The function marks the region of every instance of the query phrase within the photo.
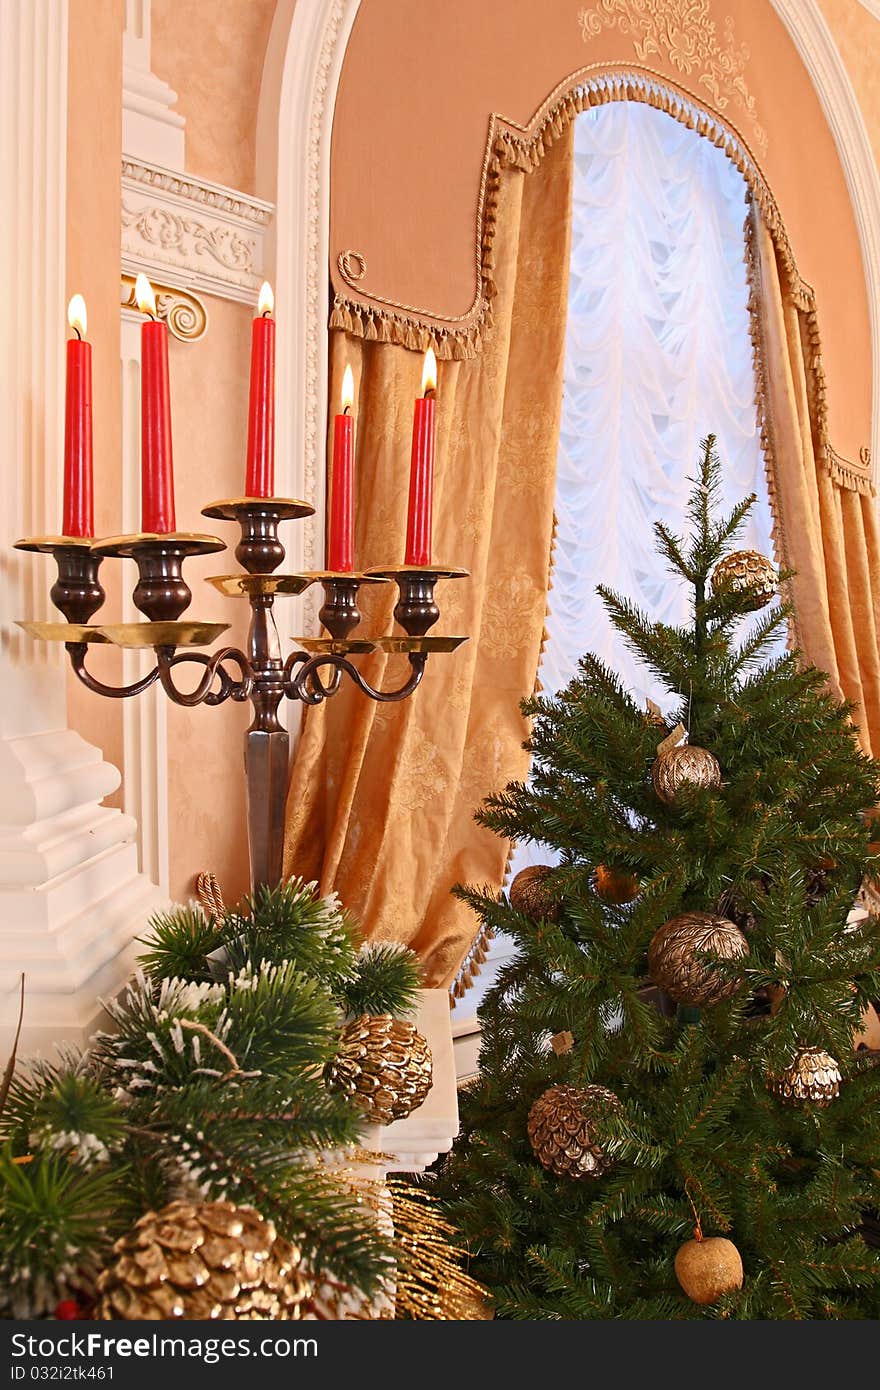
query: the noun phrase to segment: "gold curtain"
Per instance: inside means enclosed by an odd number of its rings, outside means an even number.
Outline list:
[[[854,703],[861,747],[868,753],[880,754],[880,597],[880,541],[867,459],[852,465],[836,456],[828,441],[824,413],[824,389],[815,308],[810,290],[794,277],[758,209],[752,205],[749,229],[749,262],[752,286],[752,317],[759,402],[776,525],[777,548],[783,565],[795,571],[790,590],[795,609],[795,641],[810,662],[828,673],[833,690]]]
[[[374,939],[405,942],[419,951],[429,985],[449,984],[472,943],[476,919],[449,893],[456,882],[502,884],[508,847],[473,823],[473,813],[487,794],[528,773],[519,701],[533,691],[543,636],[551,543],[567,299],[574,127],[569,123],[533,173],[508,168],[493,190],[484,259],[491,256],[494,296],[492,321],[477,358],[441,362],[437,400],[438,436],[434,504],[434,557],[438,564],[469,568],[471,579],[440,582],[437,592],[442,617],[435,632],[470,636],[456,653],[431,657],[421,688],[402,704],[376,704],[348,686],[325,705],[309,711],[294,763],[288,806],[284,870],[318,880],[324,892],[333,888]],[[358,567],[398,564],[403,557],[413,402],[419,388],[422,356],[397,345],[331,332],[331,399],[338,399],[343,366],[351,362],[357,386],[357,445],[356,550]],[[396,585],[363,589],[364,632],[391,632]],[[375,653],[360,659],[366,679],[387,689],[401,683],[409,670],[406,658]]]

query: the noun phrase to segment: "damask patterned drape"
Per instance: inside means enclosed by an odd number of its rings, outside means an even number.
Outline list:
[[[488,792],[527,772],[519,700],[532,689],[542,644],[551,538],[568,275],[573,119],[581,110],[616,100],[646,101],[714,142],[745,176],[753,202],[748,247],[758,403],[782,559],[799,571],[794,583],[798,644],[853,704],[864,749],[880,751],[880,660],[878,656],[880,551],[868,459],[840,460],[828,440],[818,320],[813,290],[800,278],[777,204],[760,171],[730,128],[651,78],[613,74],[564,94],[533,135],[501,132],[487,170],[481,273],[484,299],[492,306],[466,344],[446,334],[440,380],[435,552],[438,563],[468,566],[472,580],[446,584],[441,603],[445,631],[469,633],[472,641],[447,660],[434,662],[416,698],[398,706],[377,706],[349,690],[308,714],[294,766],[288,808],[285,867],[337,891],[372,939],[403,941],[419,951],[432,986],[452,981],[473,940],[474,918],[449,893],[456,881],[502,883],[505,847],[472,823],[473,809]],[[383,328],[337,301],[331,319],[331,399],[337,398],[344,363],[351,361],[359,385],[358,564],[391,564],[402,554],[409,433],[421,359],[408,348],[426,347],[431,331],[389,321]],[[364,670],[372,684],[395,681],[397,658],[373,654]],[[369,615],[376,630],[388,630],[394,595],[376,591]]]
[[[473,941],[474,916],[449,894],[456,881],[501,883],[506,849],[497,838],[473,825],[473,811],[489,790],[527,773],[519,701],[533,689],[543,631],[551,539],[568,277],[573,129],[569,126],[533,175],[511,169],[497,185],[491,213],[494,322],[477,359],[440,362],[434,552],[437,562],[467,567],[470,580],[446,581],[440,595],[442,631],[471,637],[453,656],[433,659],[417,695],[400,705],[376,705],[350,690],[308,713],[294,765],[288,808],[285,867],[335,889],[372,939],[406,942],[420,951],[430,985],[449,983]],[[351,362],[358,387],[357,516],[357,565],[394,564],[403,553],[412,404],[419,388],[421,357],[400,347],[334,331],[331,335],[331,399],[338,399],[344,363]],[[362,660],[365,675],[374,685],[398,682],[406,659],[375,654]],[[372,630],[390,631],[394,594],[376,589],[361,602]]]

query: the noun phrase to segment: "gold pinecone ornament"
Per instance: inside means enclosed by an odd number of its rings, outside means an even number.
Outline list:
[[[298,1319],[311,1286],[300,1270],[299,1248],[278,1236],[272,1222],[262,1217],[254,1208],[225,1201],[188,1202],[176,1200],[158,1211],[149,1211],[114,1246],[114,1258],[98,1279],[96,1317],[107,1320],[214,1320]]]
[[[717,596],[726,591],[732,591],[749,597],[744,607],[746,611],[756,611],[770,603],[776,595],[778,586],[778,577],[773,563],[760,553],[752,550],[744,550],[731,553],[725,557],[715,566],[710,579],[712,593]]]
[[[558,913],[558,904],[548,891],[547,879],[553,872],[552,866],[542,865],[530,865],[518,872],[510,885],[509,898],[511,907],[534,922],[556,920]]]
[[[651,777],[654,790],[661,801],[668,805],[674,804],[681,789],[686,787],[713,788],[721,785],[721,770],[717,760],[710,751],[694,745],[683,744],[659,751],[652,765]]]
[[[556,1085],[545,1091],[532,1105],[527,1120],[527,1132],[533,1151],[541,1164],[557,1176],[577,1179],[598,1178],[612,1166],[613,1160],[604,1153],[596,1137],[603,1116],[621,1111],[621,1104],[615,1093],[599,1085],[576,1086]]]
[[[803,1047],[798,1050],[792,1063],[780,1074],[772,1076],[769,1083],[771,1091],[785,1104],[804,1104],[822,1108],[831,1104],[839,1095],[842,1076],[838,1063],[829,1053],[817,1047]]]
[[[432,1084],[432,1055],[426,1039],[410,1022],[394,1019],[390,1014],[370,1015],[364,1014],[346,1023],[342,1030],[340,1050],[327,1067],[328,1082],[349,1094],[359,1104],[369,1122],[384,1125],[407,1116],[425,1101]]]
[[[719,972],[703,955],[726,961],[741,959],[749,954],[748,942],[740,929],[728,919],[701,912],[687,912],[670,919],[654,933],[648,949],[648,969],[651,979],[678,1003],[693,1007],[710,1007],[732,996],[740,986],[740,979]]]

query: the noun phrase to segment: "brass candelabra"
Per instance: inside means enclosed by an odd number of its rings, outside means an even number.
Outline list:
[[[286,554],[278,533],[280,522],[313,515],[312,506],[293,499],[248,497],[214,503],[202,509],[204,517],[238,523],[241,535],[234,552],[243,572],[214,576],[207,581],[229,598],[247,597],[252,611],[246,652],[229,646],[205,653],[229,624],[181,620],[193,597],[182,571],[185,558],[225,550],[226,544],[215,536],[189,533],[140,534],[97,540],[63,536],[28,538],[16,542],[16,549],[52,553],[58,573],[49,595],[66,621],[19,623],[36,639],[64,642],[75,676],[93,693],[115,699],[135,697],[157,682],[173,702],[184,707],[250,701],[254,715],[246,734],[247,815],[252,886],[277,884],[282,876],[283,828],[289,764],[289,735],[277,717],[283,698],[314,706],[335,694],[347,676],[369,698],[386,703],[407,699],[420,684],[431,652],[451,652],[467,638],[429,636],[440,615],[433,592],[439,580],[464,577],[467,571],[433,566],[403,566],[356,573],[340,572],[278,573]],[[106,558],[132,559],[139,573],[132,600],[146,621],[105,625],[90,622],[105,600],[98,571]],[[327,637],[294,638],[295,648],[285,659],[274,616],[275,597],[300,594],[313,583],[321,583],[325,600],[318,614]],[[92,643],[111,643],[124,648],[153,648],[156,665],[140,679],[125,686],[104,685],[85,668]],[[404,635],[365,637],[354,635],[361,621],[357,595],[363,585],[395,581],[399,592],[393,614]],[[351,658],[378,650],[408,654],[410,676],[396,689],[382,691],[371,686]],[[196,687],[184,692],[174,682],[177,666],[201,667]]]

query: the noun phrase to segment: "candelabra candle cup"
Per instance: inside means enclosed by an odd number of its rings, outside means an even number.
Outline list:
[[[357,602],[360,580],[341,573],[337,576],[329,577],[322,581],[325,599],[318,616],[321,623],[334,639],[343,640],[361,623],[361,614]]]
[[[57,578],[50,591],[50,599],[69,623],[86,624],[104,603],[105,592],[98,578],[98,573],[103,557],[93,552],[90,547],[61,545],[56,549],[55,556],[58,572]]]
[[[133,554],[140,576],[132,594],[135,607],[151,621],[157,622],[176,621],[189,606],[193,595],[182,573],[183,553],[177,546],[157,543],[140,547]]]
[[[246,497],[213,503],[202,510],[208,518],[235,521],[240,525],[241,536],[234,550],[235,558],[248,574],[269,574],[275,571],[285,559],[285,549],[278,535],[279,523],[283,521],[312,515],[315,509],[309,504],[293,499],[267,497],[263,498]]]
[[[424,636],[439,619],[440,611],[434,599],[434,588],[438,578],[438,574],[428,571],[401,572],[398,577],[399,597],[394,609],[395,620],[408,635],[414,637]]]

